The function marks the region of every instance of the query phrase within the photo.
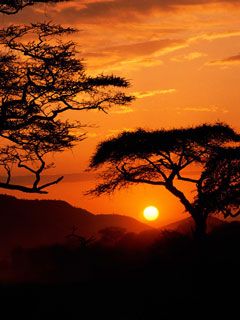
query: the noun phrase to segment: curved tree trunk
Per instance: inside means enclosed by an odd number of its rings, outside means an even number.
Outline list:
[[[185,208],[187,212],[189,212],[195,223],[195,227],[194,234],[195,239],[201,241],[205,239],[206,237],[206,220],[207,220],[203,213],[195,208],[193,206],[190,201],[186,198],[183,192],[179,190],[171,183],[167,183],[166,186],[167,190],[168,190],[174,195],[178,198]]]

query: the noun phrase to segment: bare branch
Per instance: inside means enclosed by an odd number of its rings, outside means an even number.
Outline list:
[[[40,189],[39,188],[35,189],[34,188],[21,185],[6,183],[1,183],[0,181],[0,188],[2,188],[8,190],[12,190],[19,191],[27,193],[32,193],[47,194],[48,192],[44,190]]]
[[[177,173],[178,180],[180,180],[190,182],[197,184],[199,181],[199,180],[186,177],[183,177],[179,174],[181,173]]]
[[[144,159],[155,168],[158,173],[162,176],[165,181],[167,181],[167,177],[164,173],[163,170],[160,169],[154,162],[149,159],[150,158],[145,157]]]
[[[58,183],[63,180],[64,177],[62,176],[60,177],[55,180],[48,183],[42,185],[37,188],[40,192],[41,191],[46,188],[53,185]]]

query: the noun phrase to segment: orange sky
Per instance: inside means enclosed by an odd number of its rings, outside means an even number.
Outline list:
[[[148,205],[156,205],[160,211],[159,223],[163,223],[184,217],[183,208],[174,197],[160,187],[136,186],[118,193],[110,197],[106,196],[92,199],[84,197],[83,193],[94,183],[94,178],[91,174],[83,173],[87,166],[88,161],[98,142],[123,130],[130,130],[140,127],[158,129],[192,125],[204,122],[225,121],[239,131],[240,73],[240,1],[183,0],[84,0],[78,0],[56,5],[42,5],[26,8],[20,13],[10,17],[1,15],[0,22],[3,26],[9,23],[22,23],[51,20],[57,23],[74,26],[81,30],[74,39],[79,45],[80,56],[84,58],[89,73],[112,73],[123,76],[130,80],[132,85],[129,91],[136,95],[136,101],[129,107],[112,109],[108,115],[97,112],[68,113],[68,118],[79,120],[83,123],[94,124],[94,128],[89,129],[88,139],[79,144],[73,151],[53,156],[57,167],[48,171],[48,175],[65,173],[66,179],[62,183],[49,189],[49,194],[38,198],[61,198],[95,213],[118,213],[141,217],[143,208]],[[20,197],[29,198],[27,194],[15,193]],[[33,194],[31,198],[39,197]]]

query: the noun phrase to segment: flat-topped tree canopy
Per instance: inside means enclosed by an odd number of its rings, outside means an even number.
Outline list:
[[[213,146],[217,146],[230,141],[239,141],[239,135],[231,128],[227,124],[217,123],[212,125],[208,124],[205,124],[195,127],[167,130],[165,129],[150,131],[139,129],[133,132],[124,132],[114,138],[105,141],[99,144],[96,151],[91,160],[90,167],[94,168],[108,162],[118,162],[127,158],[143,158],[152,155],[160,155],[161,152],[168,153],[184,153],[189,156],[195,157],[195,161],[200,162],[201,158],[199,155],[200,148],[206,149]]]
[[[179,199],[185,209],[195,221],[197,237],[201,238],[206,230],[206,220],[209,214],[216,213],[223,213],[225,217],[231,215],[236,215],[240,213],[236,208],[239,208],[240,163],[239,159],[240,153],[239,141],[240,135],[229,126],[223,123],[205,124],[196,127],[167,130],[163,129],[152,131],[148,131],[140,129],[134,132],[124,132],[115,138],[110,139],[99,144],[96,151],[91,160],[90,168],[94,169],[106,164],[106,170],[101,173],[102,181],[88,194],[100,195],[106,193],[111,193],[116,190],[140,183],[155,186],[162,186]],[[197,195],[194,201],[189,200],[182,190],[180,185],[174,184],[177,179],[194,185],[193,190]],[[196,163],[199,173],[193,176],[187,168]]]
[[[28,6],[40,3],[52,3],[65,2],[70,0],[1,0],[0,7],[0,13],[6,14],[8,15],[15,14],[22,10],[24,8]]]

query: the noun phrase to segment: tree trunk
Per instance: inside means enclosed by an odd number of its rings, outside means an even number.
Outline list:
[[[198,214],[193,217],[195,223],[194,238],[198,241],[202,241],[207,238],[206,237],[207,222],[205,217],[201,214]]]
[[[183,192],[179,190],[174,186],[172,182],[168,182],[165,186],[168,191],[169,191],[178,198],[179,198],[181,202],[184,206],[186,210],[192,217],[195,223],[195,227],[194,234],[195,239],[199,241],[203,241],[206,237],[206,218],[203,214],[199,209],[194,208],[190,201],[186,198]]]

